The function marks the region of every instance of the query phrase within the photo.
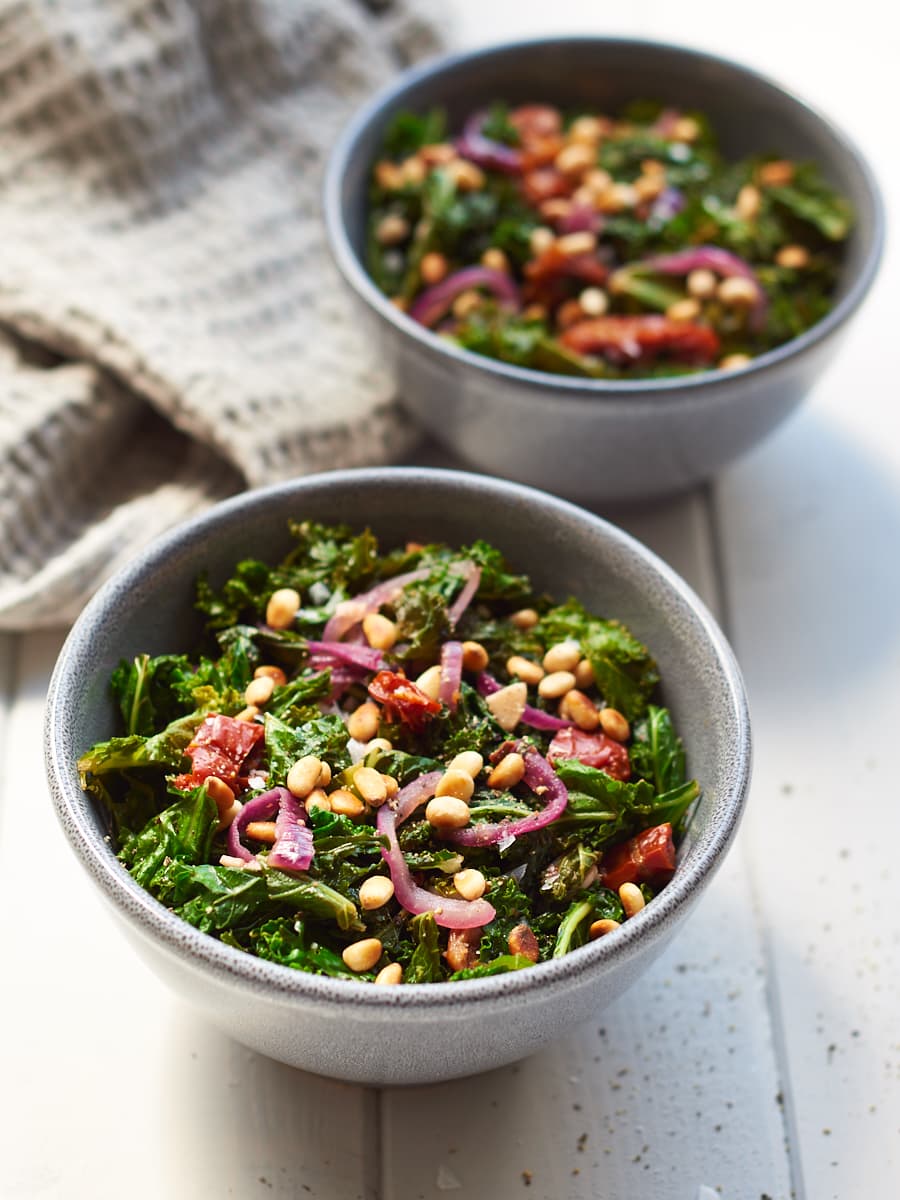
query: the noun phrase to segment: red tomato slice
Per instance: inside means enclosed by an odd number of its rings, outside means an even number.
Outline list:
[[[576,759],[585,765],[602,770],[613,778],[624,782],[629,780],[631,773],[630,760],[627,749],[623,744],[601,733],[587,733],[574,728],[566,728],[558,731],[554,737],[548,750],[547,757],[551,763],[563,759]]]

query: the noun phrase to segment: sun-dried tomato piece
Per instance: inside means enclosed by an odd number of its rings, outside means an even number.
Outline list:
[[[400,721],[407,725],[415,732],[421,732],[427,722],[441,710],[440,702],[433,700],[413,682],[400,673],[383,670],[377,673],[369,684],[368,690],[371,697],[382,704],[388,721]]]
[[[564,759],[576,759],[585,765],[602,770],[613,778],[624,782],[630,780],[631,766],[627,748],[617,741],[602,733],[589,733],[573,728],[563,728],[556,733],[548,749],[547,758],[552,763]]]
[[[536,206],[551,198],[568,196],[572,189],[572,184],[558,169],[549,165],[542,165],[526,171],[522,178],[522,190],[527,201]]]
[[[657,885],[667,882],[674,872],[676,863],[671,823],[667,823],[647,829],[628,840],[604,852],[600,872],[601,880],[606,887],[616,891],[626,882],[635,883],[647,882]]]
[[[523,142],[560,133],[562,126],[562,117],[559,109],[547,105],[532,104],[518,106],[510,111],[507,120],[515,128]]]
[[[608,276],[608,269],[595,255],[588,253],[569,255],[560,250],[558,242],[554,242],[535,258],[525,264],[524,272],[528,283],[538,288],[550,281],[565,277],[576,278],[592,285],[601,286],[606,283]]]
[[[680,321],[656,314],[639,315],[610,315],[584,320],[566,329],[559,339],[563,345],[581,355],[601,355],[618,364],[651,361],[661,356],[688,363],[708,363],[717,357],[721,344],[713,328],[690,321]]]
[[[185,751],[192,761],[191,773],[179,775],[174,782],[176,787],[185,790],[196,787],[209,777],[216,776],[235,791],[242,791],[247,783],[242,776],[242,769],[248,757],[264,736],[263,726],[214,713],[203,720]]]

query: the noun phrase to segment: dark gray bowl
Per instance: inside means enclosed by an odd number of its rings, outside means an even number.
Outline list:
[[[343,276],[375,320],[397,374],[402,400],[432,434],[476,467],[579,499],[623,500],[680,490],[705,478],[759,441],[796,407],[836,350],[840,334],[873,282],[882,250],[884,217],[875,180],[858,150],[833,124],[778,85],[741,65],[688,49],[636,40],[569,37],[501,45],[435,61],[410,71],[368,103],[346,129],[332,153],[325,186],[325,218],[332,251]],[[516,368],[455,347],[399,312],[371,282],[363,263],[369,170],[379,154],[385,128],[397,110],[445,107],[452,128],[459,128],[464,117],[492,100],[552,102],[567,107],[592,105],[611,112],[626,101],[645,97],[709,113],[728,156],[770,151],[819,164],[832,184],[851,200],[857,216],[834,309],[816,327],[739,371],[630,382],[581,380]]]
[[[595,516],[533,490],[466,474],[412,468],[336,472],[249,493],[223,503],[155,543],[96,594],[74,627],[61,653],[50,687],[46,716],[46,765],[55,807],[71,845],[150,966],[213,1023],[259,1052],[310,1071],[367,1083],[424,1083],[483,1070],[520,1058],[587,1019],[635,981],[681,924],[719,865],[738,827],[750,773],[750,731],[743,685],[731,651],[703,604],[669,568],[629,536]],[[200,630],[192,608],[193,580],[202,568],[219,584],[240,557],[280,557],[288,547],[287,522],[292,517],[370,525],[387,543],[439,539],[458,544],[480,536],[500,546],[517,566],[532,573],[537,586],[561,597],[576,593],[595,610],[621,618],[650,645],[660,664],[665,694],[688,749],[690,770],[705,788],[672,881],[648,907],[613,934],[561,959],[518,973],[462,983],[385,988],[309,975],[238,952],[187,925],[140,888],[119,864],[105,838],[102,821],[77,781],[76,760],[87,747],[113,733],[116,715],[108,691],[108,675],[121,657],[190,649]]]

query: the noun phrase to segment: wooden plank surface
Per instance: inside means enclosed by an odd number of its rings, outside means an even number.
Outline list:
[[[423,1088],[384,1091],[384,1196],[431,1200],[449,1191],[472,1197],[534,1196],[535,1200],[625,1200],[711,1200],[720,1194],[734,1200],[787,1199],[791,1191],[778,1072],[767,1005],[762,953],[740,835],[737,845],[685,929],[635,988],[582,1030],[524,1062],[480,1077]],[[660,553],[715,609],[719,599],[706,494],[701,491],[663,505],[605,513]]]
[[[5,787],[0,855],[0,938],[5,962],[17,965],[4,979],[4,1094],[0,1138],[4,1165],[0,1194],[6,1200],[123,1200],[219,1200],[227,1196],[371,1200],[377,1195],[376,1164],[367,1150],[375,1143],[376,1097],[369,1091],[297,1072],[251,1052],[206,1025],[170,993],[139,960],[65,842],[47,796],[42,772],[41,729],[44,694],[62,636],[49,632],[22,638],[6,733]]]

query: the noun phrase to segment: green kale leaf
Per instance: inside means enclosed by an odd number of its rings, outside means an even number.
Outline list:
[[[686,777],[684,748],[680,738],[676,735],[668,709],[650,705],[647,711],[647,716],[634,727],[630,757],[633,769],[636,774],[652,783],[657,793],[663,793],[684,784]]]
[[[441,960],[436,920],[433,912],[425,912],[414,917],[409,923],[410,933],[416,945],[404,974],[404,982],[409,983],[428,983],[439,982],[442,977]]]

